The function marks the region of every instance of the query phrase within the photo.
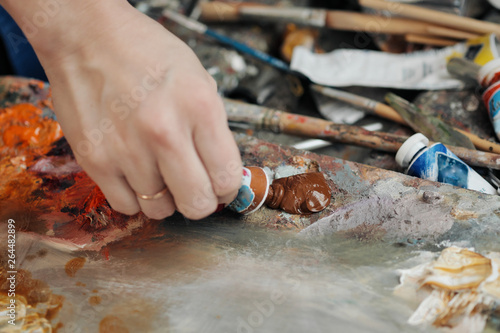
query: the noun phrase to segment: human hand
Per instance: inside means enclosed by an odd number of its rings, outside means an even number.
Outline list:
[[[216,84],[187,46],[159,24],[134,9],[123,1],[100,2],[92,1],[78,13],[57,42],[43,43],[39,40],[32,42],[51,84],[55,110],[58,120],[78,162],[102,190],[111,206],[117,211],[131,215],[142,210],[149,218],[160,219],[171,215],[176,209],[189,219],[200,219],[214,212],[218,203],[229,203],[234,199],[241,182],[242,169],[240,155],[228,126],[223,104],[217,93]],[[140,199],[135,194],[153,195],[167,188],[165,195],[153,200]]]

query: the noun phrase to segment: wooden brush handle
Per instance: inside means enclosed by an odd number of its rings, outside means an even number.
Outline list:
[[[326,19],[326,27],[333,29],[377,33],[383,33],[403,35],[409,33],[425,33],[428,27],[427,23],[411,20],[398,18],[386,17],[375,15],[344,11],[328,11]]]
[[[434,36],[415,34],[406,34],[405,36],[405,40],[410,43],[422,44],[432,46],[451,46],[456,44],[458,40],[454,40],[446,38],[442,38]]]
[[[500,144],[482,138],[476,135],[461,129],[454,127],[453,128],[457,131],[468,137],[477,149],[482,151],[491,153],[500,154]],[[374,109],[375,114],[376,114],[383,118],[388,119],[403,125],[406,125],[406,122],[396,110],[389,106],[385,104],[381,103],[377,103]]]
[[[467,39],[473,39],[478,38],[482,35],[469,32],[443,27],[438,26],[434,25],[430,25],[427,29],[427,33],[433,35],[445,37],[462,40]]]
[[[461,30],[482,34],[489,33],[493,33],[500,34],[500,25],[460,16],[411,5],[380,0],[359,0],[359,4],[364,7],[380,10],[386,10],[397,15],[424,21]]]
[[[286,133],[304,137],[315,138],[376,149],[388,152],[396,152],[409,137],[383,132],[369,131],[357,126],[338,124],[327,120],[299,115],[289,113],[255,105],[224,99],[224,102],[229,121],[247,124],[254,126],[259,129],[270,130],[276,133]],[[448,146],[456,155],[470,165],[491,168],[496,170],[500,169],[500,154],[495,154],[487,152],[472,150],[465,148]],[[490,152],[494,149],[486,149]]]
[[[210,21],[237,21],[239,18],[239,9],[242,7],[249,7],[253,6],[264,7],[269,7],[263,4],[248,2],[231,2],[213,1],[211,2],[202,2],[200,5],[201,11],[200,20],[209,22]]]
[[[478,36],[470,33],[442,27],[425,22],[406,18],[389,17],[367,14],[345,11],[337,11],[333,10],[327,12],[326,23],[326,27],[333,29],[343,30],[358,31],[374,33],[383,33],[399,35],[415,34],[422,35],[432,35],[444,37],[454,36],[452,38],[460,37],[460,39],[465,39],[469,37],[475,37]]]
[[[395,109],[388,105],[365,97],[360,96],[336,89],[329,88],[318,85],[312,85],[312,89],[325,96],[339,100],[345,103],[357,106],[371,113],[403,125],[407,125],[406,121],[403,118]],[[479,137],[473,134],[457,128],[453,128],[469,138],[476,148],[485,152],[500,154],[500,144]]]
[[[477,149],[486,152],[500,154],[500,144],[481,138],[474,134],[470,133],[458,128],[454,127],[455,130],[459,132],[468,137]],[[406,125],[406,122],[396,110],[389,106],[385,104],[381,103],[377,103],[373,109],[374,113],[383,118],[388,119],[403,125]]]
[[[361,127],[336,123],[327,120],[305,116],[284,112],[278,112],[281,132],[284,133],[304,137],[318,138],[326,140],[375,149],[388,152],[396,152],[406,140],[409,137],[389,133],[372,131],[367,130]]]
[[[376,103],[376,104],[373,110],[375,114],[381,117],[395,122],[403,125],[407,125],[406,121],[404,120],[398,112],[391,107],[385,104],[381,103]]]
[[[325,140],[375,149],[388,152],[397,152],[400,147],[409,137],[383,132],[369,131],[357,126],[338,124],[327,120],[299,115],[283,112],[278,112],[280,129],[282,133],[306,137],[319,138]],[[472,150],[466,148],[446,145],[449,149],[465,162],[473,166],[485,167],[500,170],[500,155],[488,152]],[[436,143],[431,141],[429,145]],[[466,135],[471,133],[464,132]]]
[[[332,29],[354,31],[358,31],[376,33],[383,33],[403,35],[411,34],[426,35],[432,35],[457,39],[470,39],[478,37],[479,35],[467,31],[457,30],[416,20],[406,18],[388,17],[345,11],[340,11],[332,10],[327,12],[325,26]],[[265,7],[275,8],[277,7],[248,2],[234,2],[213,1],[200,3],[201,13],[200,19],[203,21],[236,21],[240,19],[240,9],[250,7]],[[268,18],[268,20],[272,20],[276,18]],[[454,18],[459,16],[452,15]],[[298,10],[301,8],[294,7]]]

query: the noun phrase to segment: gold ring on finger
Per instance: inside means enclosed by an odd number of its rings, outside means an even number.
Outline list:
[[[168,188],[166,186],[164,189],[154,194],[150,195],[141,194],[136,192],[136,196],[141,199],[146,200],[154,200],[158,199],[162,197],[168,192]]]

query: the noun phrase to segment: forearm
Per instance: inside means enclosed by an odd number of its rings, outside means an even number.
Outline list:
[[[100,36],[120,27],[127,22],[132,8],[125,0],[63,0],[0,0],[0,4],[8,11],[21,28],[43,62],[47,59],[57,61],[59,55],[73,53],[85,43],[90,43]]]
[[[218,203],[229,203],[234,199],[241,184],[241,157],[227,124],[227,117],[215,83],[190,48],[161,25],[129,5],[126,0],[0,0],[0,4],[8,10],[24,31],[35,49],[50,81],[55,111],[59,122],[78,162],[99,186],[114,209],[126,214],[135,214],[141,210],[150,218],[161,219],[172,214],[176,208],[188,218],[199,219],[214,212]],[[156,196],[154,200],[144,199],[151,195]]]

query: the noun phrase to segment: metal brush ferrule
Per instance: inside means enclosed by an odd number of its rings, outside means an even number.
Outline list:
[[[258,7],[241,7],[239,14],[244,18],[254,18],[273,21],[285,21],[305,25],[319,27],[323,27],[325,24],[327,14],[326,10],[322,9],[298,8],[280,8]]]
[[[238,124],[253,128],[257,130],[269,130],[275,133],[281,133],[280,122],[280,118],[281,112],[279,111],[268,108],[236,101],[224,98],[224,103],[228,120],[232,124]]]

